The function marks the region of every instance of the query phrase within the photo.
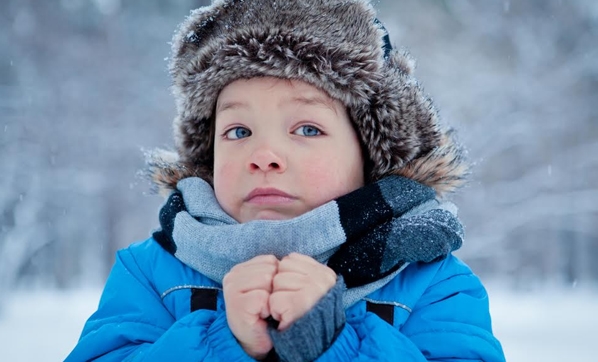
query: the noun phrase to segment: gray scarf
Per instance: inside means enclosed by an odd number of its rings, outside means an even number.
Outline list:
[[[307,255],[328,266],[344,277],[347,288],[342,299],[346,308],[365,296],[385,285],[411,262],[429,262],[443,258],[462,244],[463,232],[462,226],[456,217],[456,208],[449,202],[439,203],[432,189],[407,178],[390,176],[334,200],[295,218],[280,221],[262,220],[239,223],[222,210],[210,185],[200,178],[193,177],[180,180],[160,212],[161,229],[153,234],[154,239],[182,262],[220,284],[224,276],[233,266],[259,255],[272,254],[279,258],[295,252]]]

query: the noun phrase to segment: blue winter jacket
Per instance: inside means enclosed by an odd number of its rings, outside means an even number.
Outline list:
[[[65,361],[254,361],[243,350],[228,327],[221,286],[181,262],[163,249],[152,238],[117,252],[115,264],[109,276],[97,310],[86,323],[78,343]],[[366,311],[366,301],[362,300],[346,311],[347,323],[330,348],[321,355],[317,361],[495,361],[505,361],[500,344],[492,334],[487,294],[480,281],[465,264],[452,255],[441,262],[411,264],[387,285],[364,298],[371,302],[394,305],[394,326],[372,313]],[[217,310],[198,310],[191,313],[191,292],[192,288],[213,288],[218,290]]]

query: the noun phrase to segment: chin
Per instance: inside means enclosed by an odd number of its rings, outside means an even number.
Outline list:
[[[245,218],[244,222],[247,222],[255,220],[286,220],[291,219],[299,215],[290,214],[286,214],[270,210],[265,210],[267,211],[261,211],[249,216]]]

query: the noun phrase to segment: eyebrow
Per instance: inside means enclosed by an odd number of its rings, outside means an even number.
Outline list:
[[[216,113],[222,112],[226,110],[232,110],[242,108],[249,108],[249,106],[247,103],[239,101],[226,101],[218,104],[216,109]]]
[[[338,112],[332,100],[328,98],[317,95],[307,97],[303,96],[299,96],[291,98],[291,102],[298,103],[304,105],[318,105],[323,106],[330,109],[336,113]]]
[[[301,105],[306,105],[311,106],[316,105],[323,106],[337,113],[337,110],[332,100],[321,96],[316,95],[314,96],[299,96],[293,97],[289,100],[284,100],[282,103],[289,101],[292,103],[297,103]],[[242,108],[251,108],[247,103],[240,101],[225,101],[218,104],[216,110],[216,114],[227,110],[232,110]]]

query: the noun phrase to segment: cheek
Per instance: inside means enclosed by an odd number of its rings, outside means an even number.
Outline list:
[[[237,165],[238,161],[238,157],[234,157],[234,156],[228,148],[216,143],[214,150],[214,186],[216,189],[218,185],[232,181],[231,180],[231,176],[234,176],[235,171],[239,165]]]
[[[232,190],[235,190],[235,185],[234,183],[238,178],[236,170],[238,170],[238,165],[235,165],[235,162],[230,160],[215,159],[214,166],[214,189],[218,202],[226,208],[230,202],[230,199],[233,194]]]
[[[310,196],[310,204],[315,207],[325,203],[340,196],[352,191],[358,187],[362,186],[362,182],[355,182],[353,177],[351,177],[351,173],[355,173],[354,169],[347,166],[346,162],[342,162],[342,160],[328,157],[313,158],[306,164],[310,167],[306,167],[301,174],[302,183],[305,187],[304,189]]]

